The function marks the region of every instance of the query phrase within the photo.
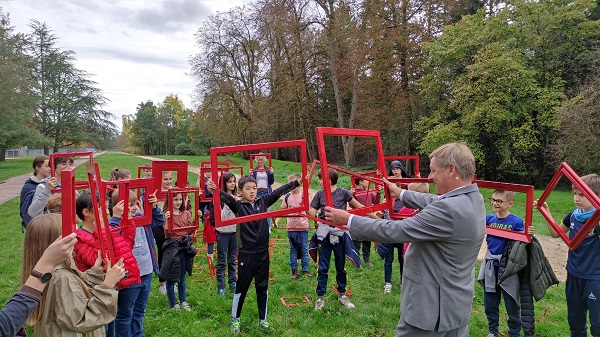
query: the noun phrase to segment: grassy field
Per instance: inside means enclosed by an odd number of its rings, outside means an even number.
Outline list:
[[[2,181],[12,177],[17,176],[24,174],[33,172],[32,164],[34,157],[27,157],[23,158],[7,159],[4,161],[0,161],[0,181]]]
[[[325,296],[326,306],[324,310],[315,313],[312,303],[315,299],[316,277],[311,278],[301,277],[297,280],[290,280],[289,251],[286,232],[280,229],[275,229],[272,236],[274,245],[271,266],[273,282],[269,288],[269,319],[276,330],[271,335],[284,336],[393,336],[399,315],[399,302],[400,290],[397,265],[394,266],[394,287],[391,295],[383,295],[383,261],[374,255],[375,266],[371,268],[365,267],[358,271],[347,265],[349,288],[354,294],[351,298],[358,308],[352,310],[346,309],[337,302],[332,290]],[[216,281],[208,278],[205,251],[201,250],[195,260],[194,275],[188,278],[188,301],[192,308],[191,312],[170,312],[167,298],[158,292],[158,280],[154,282],[145,322],[146,336],[228,336],[232,295],[228,293],[226,299],[217,296]],[[19,287],[22,235],[18,210],[18,197],[0,206],[0,212],[5,220],[4,230],[0,232],[0,302],[5,303]],[[536,304],[536,336],[542,337],[569,336],[566,320],[566,307],[564,295],[564,284],[550,288],[545,298]],[[104,179],[113,167],[129,168],[136,177],[138,166],[148,161],[136,157],[113,153],[108,153],[96,158]],[[256,298],[252,287],[245,303],[242,318],[242,336],[263,336],[257,325]],[[487,336],[487,323],[483,307],[483,288],[477,285],[470,325],[470,335]],[[564,214],[574,206],[570,192],[556,191],[550,203],[554,214]],[[282,305],[280,298],[290,296],[306,296],[312,301],[310,305],[289,308]],[[299,169],[291,162],[287,168],[277,166],[277,171],[282,171],[276,180],[284,182],[287,174]],[[540,216],[535,216],[534,221],[537,234],[544,234],[545,226]],[[520,216],[524,208],[524,197],[518,197],[514,212]],[[501,331],[506,333],[506,314],[501,315]],[[331,271],[328,286],[335,284],[335,273]],[[490,197],[491,191],[481,190],[485,197]],[[316,275],[316,268],[311,263],[310,271]],[[194,158],[193,163],[201,161]],[[196,180],[190,176],[189,181]],[[199,242],[198,247],[205,246]]]

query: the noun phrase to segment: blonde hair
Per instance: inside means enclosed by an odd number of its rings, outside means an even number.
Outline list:
[[[510,202],[515,200],[515,193],[514,191],[500,190],[497,189],[493,191],[492,195],[497,194],[503,195],[505,197],[506,201]]]
[[[62,200],[60,192],[55,194],[51,195],[48,199],[47,204],[47,208],[50,213],[61,213],[62,211]]]
[[[297,173],[294,173],[290,175],[287,178],[288,182],[293,182],[291,181],[297,180],[301,178],[301,175]]]
[[[135,204],[138,200],[137,194],[133,191],[130,190],[129,193],[129,198],[128,200],[129,204]],[[119,190],[115,190],[112,195],[111,197],[112,205],[116,205],[119,201]]]
[[[587,174],[589,175],[582,176],[581,179],[596,195],[600,196],[600,176],[597,174]],[[574,184],[572,187],[573,190],[578,188]]]
[[[410,183],[408,186],[408,190],[410,191],[414,191],[424,193],[429,193],[430,191],[430,189],[429,184],[425,183]]]
[[[22,284],[28,279],[33,269],[47,248],[60,236],[62,231],[61,224],[61,216],[58,214],[47,213],[34,217],[28,225],[23,242],[23,257],[21,277]],[[41,318],[43,313],[46,296],[46,292],[44,292],[38,304],[32,313],[25,322],[30,325],[36,324]]]
[[[465,143],[461,142],[451,142],[443,145],[434,150],[429,156],[430,159],[435,158],[440,167],[454,166],[459,176],[465,180],[472,180],[475,173],[475,160],[471,151]]]

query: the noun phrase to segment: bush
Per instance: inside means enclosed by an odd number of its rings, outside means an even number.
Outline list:
[[[175,146],[175,155],[197,155],[197,154],[195,150],[191,145],[191,144],[182,142]]]

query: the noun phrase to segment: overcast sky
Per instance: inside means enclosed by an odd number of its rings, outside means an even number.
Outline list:
[[[31,18],[46,23],[59,39],[58,46],[77,53],[77,68],[87,71],[109,101],[105,109],[116,116],[115,124],[120,128],[122,115],[135,113],[137,105],[148,100],[159,103],[169,94],[177,94],[187,108],[193,108],[193,79],[189,76],[190,70],[188,58],[200,51],[195,43],[194,34],[209,15],[248,3],[250,0],[0,0],[0,5],[5,13],[9,13],[12,26],[19,32],[28,32]]]

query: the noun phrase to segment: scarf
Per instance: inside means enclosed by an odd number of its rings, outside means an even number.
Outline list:
[[[592,215],[596,210],[595,208],[589,211],[584,213],[581,209],[577,208],[573,213],[573,214],[575,218],[578,222],[585,223]]]

